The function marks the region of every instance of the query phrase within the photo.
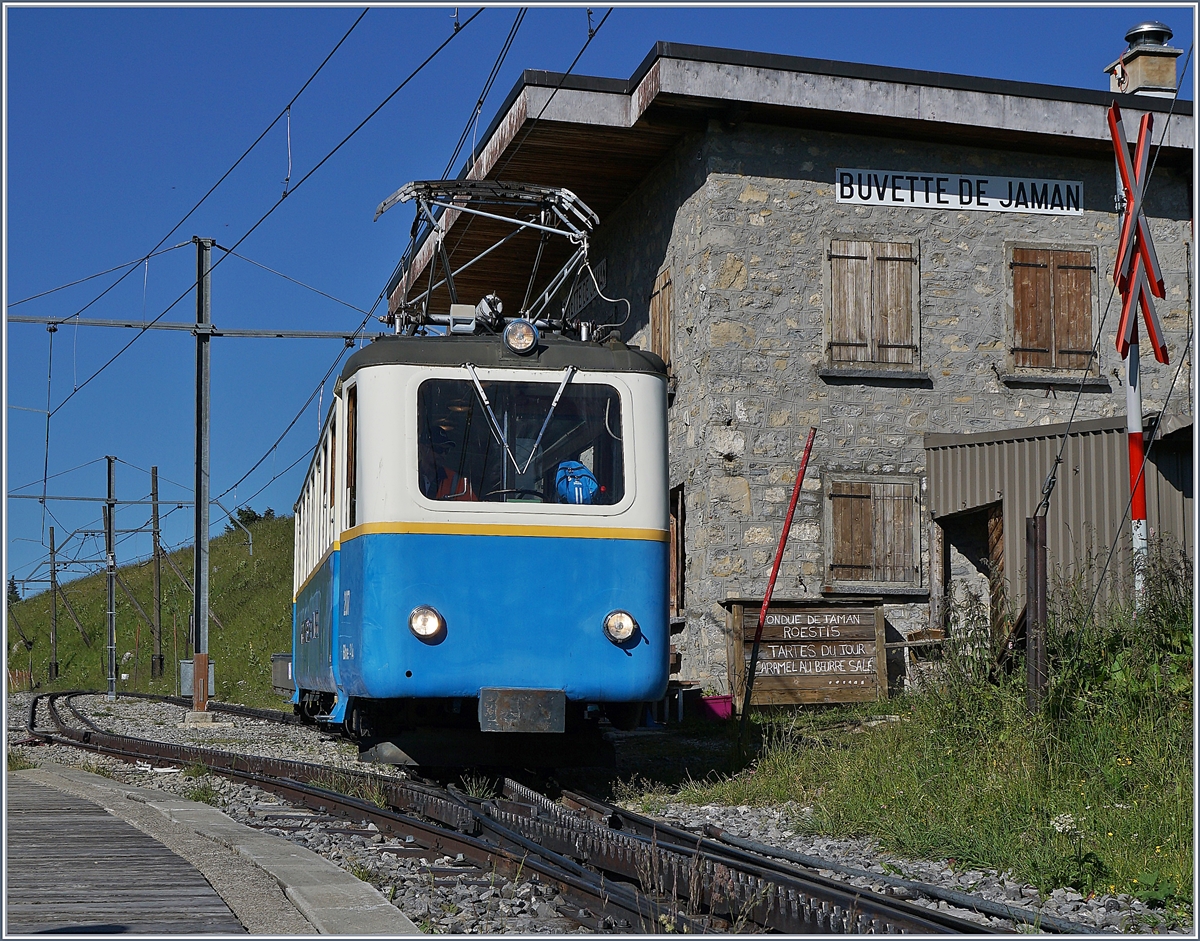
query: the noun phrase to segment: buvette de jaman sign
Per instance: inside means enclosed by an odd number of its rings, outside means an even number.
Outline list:
[[[982,175],[937,174],[932,172],[839,168],[836,172],[836,198],[839,203],[881,206],[1033,213],[1059,215],[1082,215],[1082,182]]]
[[[876,606],[823,605],[787,601],[773,604],[767,614],[759,646],[752,699],[752,704],[821,703],[864,701],[886,697],[887,684],[883,610]],[[750,602],[730,606],[734,644],[741,647],[741,658],[731,658],[731,688],[737,691],[735,702],[742,702],[761,600],[757,606]]]

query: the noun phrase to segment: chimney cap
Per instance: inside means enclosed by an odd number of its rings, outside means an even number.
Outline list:
[[[1173,35],[1173,31],[1166,25],[1158,21],[1145,21],[1134,26],[1126,33],[1125,38],[1131,50],[1139,46],[1165,46]]]

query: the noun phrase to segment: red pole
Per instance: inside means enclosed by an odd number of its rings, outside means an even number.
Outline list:
[[[1132,329],[1132,341],[1128,346],[1126,392],[1129,465],[1131,492],[1131,535],[1135,609],[1141,609],[1144,593],[1144,580],[1148,549],[1147,511],[1143,467],[1145,458],[1142,413],[1142,404],[1137,324],[1135,319]]]
[[[816,432],[816,427],[810,427],[778,547],[760,613],[753,643],[751,661],[746,678],[745,690],[740,719],[739,743],[744,742],[754,677],[756,671],[759,647],[764,624],[789,533]]]

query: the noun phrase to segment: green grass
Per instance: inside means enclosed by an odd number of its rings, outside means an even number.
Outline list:
[[[216,665],[216,697],[223,701],[280,708],[285,701],[271,690],[270,655],[290,650],[293,518],[281,517],[251,523],[255,555],[249,555],[246,537],[240,529],[211,540],[211,609],[222,624],[210,621],[209,648]],[[13,606],[17,620],[33,642],[33,676],[40,689],[107,689],[106,591],[103,573],[68,583],[64,589],[90,640],[90,648],[84,645],[80,633],[63,604],[59,601],[57,633],[60,674],[56,683],[48,683],[50,600],[48,591],[25,599]],[[118,586],[116,611],[118,673],[129,673],[129,681],[118,681],[118,690],[175,694],[179,659],[184,659],[192,597],[166,561],[162,565],[162,647],[166,676],[150,679],[152,648],[150,628]],[[151,616],[152,574],[150,562],[120,568],[120,574],[145,612]],[[19,638],[9,650],[9,669],[29,670],[29,655]],[[192,579],[192,551],[190,547],[171,554],[177,568]]]
[[[363,777],[342,772],[335,769],[327,769],[310,780],[311,783],[326,790],[356,798],[381,808],[387,808],[387,792],[382,782],[372,775]]]
[[[479,774],[466,774],[460,778],[463,793],[470,797],[480,799],[489,799],[495,797],[499,792],[495,781],[485,775]]]
[[[752,718],[760,736],[756,760],[746,769],[669,789],[637,782],[622,795],[650,807],[668,799],[699,803],[775,805],[792,800],[789,824],[797,831],[841,837],[875,836],[885,848],[902,856],[951,860],[958,869],[985,867],[1009,871],[1045,891],[1067,885],[1088,892],[1126,892],[1178,915],[1191,907],[1193,875],[1193,754],[1190,574],[1170,567],[1152,586],[1150,606],[1135,618],[1129,610],[1113,609],[1086,620],[1078,609],[1060,608],[1050,631],[1052,686],[1044,709],[1032,716],[1027,709],[1023,666],[996,682],[978,681],[949,661],[936,686],[890,701],[859,706],[756,713]],[[899,721],[870,722],[884,713],[899,717]]]
[[[192,801],[205,803],[214,806],[218,806],[220,797],[218,792],[211,783],[204,782],[188,790],[185,795],[188,799]]]
[[[375,871],[371,868],[358,862],[351,864],[348,871],[353,876],[361,881],[368,883],[372,883],[376,877]]]
[[[9,750],[6,755],[7,769],[10,772],[33,769],[38,767],[37,763],[30,760],[22,754]]]
[[[113,771],[107,766],[93,761],[84,761],[79,765],[79,769],[85,772],[112,779],[114,775]]]

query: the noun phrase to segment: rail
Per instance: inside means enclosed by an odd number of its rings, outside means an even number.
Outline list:
[[[225,752],[199,746],[167,744],[103,731],[75,707],[76,693],[39,695],[31,703],[26,724],[31,738],[72,745],[131,761],[153,759],[184,765],[200,763],[212,771],[262,788],[308,808],[374,823],[379,829],[402,835],[418,846],[450,855],[460,853],[479,868],[493,868],[508,876],[524,871],[553,886],[577,909],[559,912],[592,930],[613,929],[643,933],[735,931],[750,928],[788,933],[993,933],[998,929],[807,871],[813,869],[839,870],[835,863],[738,840],[711,827],[705,837],[566,790],[559,802],[507,778],[498,797],[472,798],[454,789],[342,767],[336,773],[356,791],[376,795],[376,804],[329,790],[329,766]],[[1086,933],[1079,925],[925,884],[906,881],[903,888],[970,910],[1056,932]],[[221,704],[219,711],[277,722],[295,722],[287,713]],[[80,728],[66,724],[59,713],[58,700],[63,698]],[[53,729],[37,727],[40,702],[45,701]],[[141,694],[133,698],[163,700],[186,707],[190,700]],[[860,873],[883,883],[899,881],[873,873]]]

